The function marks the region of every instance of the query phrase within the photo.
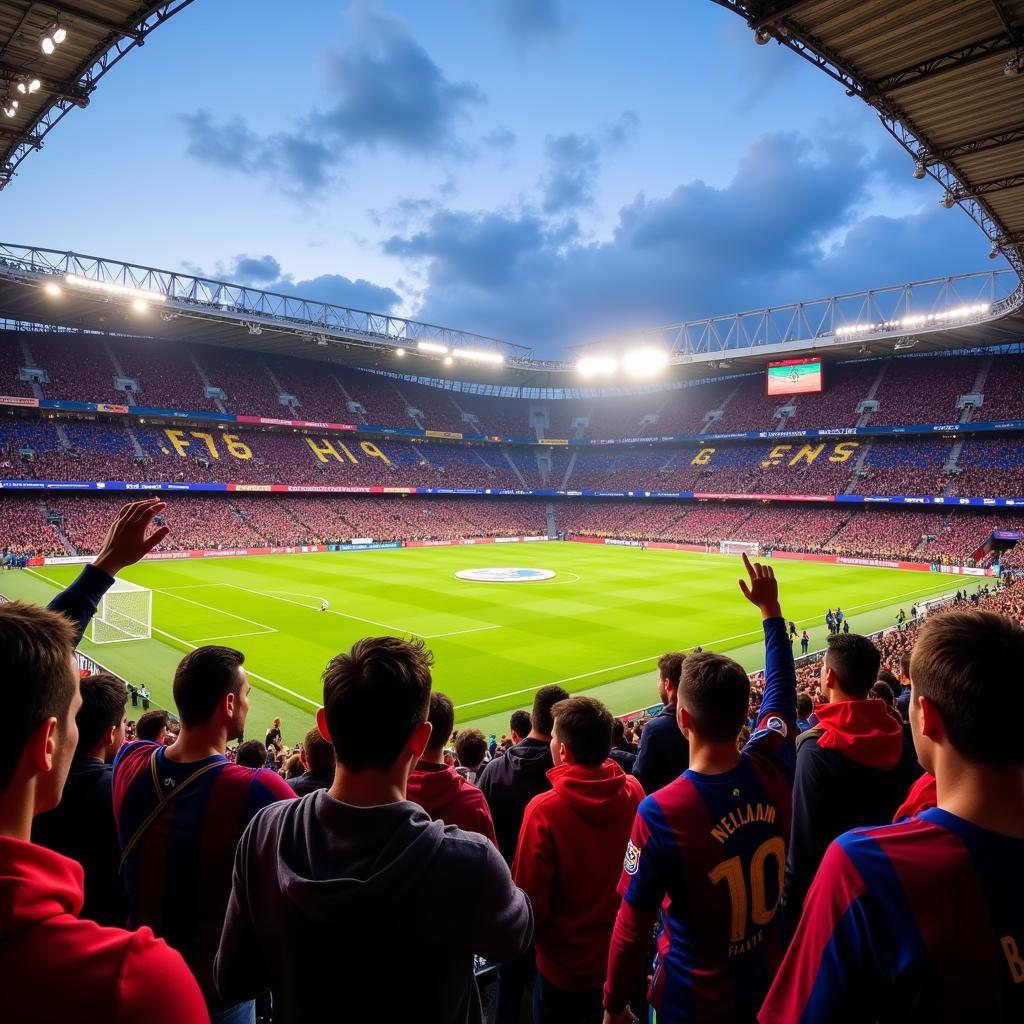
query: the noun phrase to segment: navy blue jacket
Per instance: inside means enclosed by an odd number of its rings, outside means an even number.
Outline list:
[[[47,606],[49,610],[62,613],[76,625],[76,644],[80,641],[90,621],[97,611],[98,603],[106,592],[114,584],[114,578],[102,570],[92,565],[86,565],[74,582],[53,598]]]
[[[648,795],[673,781],[689,767],[689,744],[679,728],[676,719],[676,703],[668,705],[644,726],[641,737],[633,773],[643,786]]]

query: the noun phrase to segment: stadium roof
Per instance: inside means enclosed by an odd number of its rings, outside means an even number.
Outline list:
[[[932,176],[944,186],[943,206],[961,205],[993,242],[993,256],[1001,252],[1021,275],[1024,271],[1024,0],[714,0],[743,17],[755,32],[755,41],[762,44],[775,40],[808,60],[877,110],[883,124],[913,158],[907,174]]]
[[[77,0],[73,4],[57,0],[4,0],[0,5],[0,101],[0,173],[0,190],[11,181],[20,162],[31,152],[42,147],[45,136],[71,109],[87,106],[99,79],[132,49],[143,44],[148,34],[190,4],[192,0],[140,4],[137,0]],[[42,49],[46,38],[50,38],[49,54]]]

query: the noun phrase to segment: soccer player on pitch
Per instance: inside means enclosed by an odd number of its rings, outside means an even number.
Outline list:
[[[762,611],[766,649],[766,686],[754,734],[741,752],[735,743],[748,711],[751,684],[743,667],[721,654],[703,653],[685,658],[677,696],[677,721],[690,742],[690,767],[674,781],[647,797],[638,809],[618,889],[622,899],[612,938],[604,998],[605,1024],[624,1024],[635,1020],[626,1001],[646,971],[650,938],[660,907],[661,918],[650,1000],[659,1024],[752,1022],[782,957],[778,912],[791,818],[796,728],[796,678],[792,650],[778,600],[778,589],[773,570],[742,556],[749,579],[739,584],[744,596]]]
[[[908,1024],[973,1021],[995,1024],[1024,1021],[1024,737],[1017,716],[1006,711],[1018,700],[1024,653],[1024,630],[1018,622],[987,612],[963,610],[926,620],[912,652],[910,720],[919,761],[935,778],[937,805],[895,824],[849,831],[830,844],[806,899],[799,926],[758,1018],[764,1024],[897,1021]]]

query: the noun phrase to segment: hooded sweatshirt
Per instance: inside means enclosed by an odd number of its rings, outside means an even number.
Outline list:
[[[889,823],[920,771],[912,744],[906,741],[901,723],[892,715],[883,700],[856,698],[817,706],[817,725],[798,737],[792,830],[788,853],[783,901],[786,927],[791,933],[798,921],[804,898],[830,842],[849,829]]]
[[[490,807],[500,852],[508,864],[512,863],[526,806],[533,797],[551,788],[546,774],[553,766],[549,743],[543,740],[528,737],[488,763],[478,780],[478,784]]]
[[[82,907],[84,875],[80,864],[42,846],[0,836],[0,991],[3,995],[3,1019],[8,1021],[71,1022],[82,1024],[178,1024],[208,1021],[205,1002],[182,957],[145,927],[133,932],[103,926],[77,916]]]
[[[421,806],[431,818],[467,831],[479,833],[496,845],[495,831],[490,811],[482,792],[468,781],[454,767],[422,761],[410,775],[407,790],[408,800]]]
[[[576,992],[601,989],[606,973],[609,944],[620,900],[616,888],[637,807],[644,796],[642,784],[610,759],[594,768],[564,762],[546,773],[553,789],[532,799],[525,813],[513,869],[514,880],[529,896],[534,908],[536,926],[535,945],[538,971],[556,988]]]
[[[269,986],[273,994],[276,1023],[297,1024],[325,1018],[352,1021],[414,1021],[430,1024],[478,1024],[483,1018],[473,971],[475,954],[497,961],[515,959],[528,949],[533,930],[532,910],[494,846],[484,838],[432,820],[420,807],[407,801],[371,807],[349,806],[322,789],[299,800],[281,802],[258,813],[244,833],[237,849],[232,890],[215,965],[215,981],[222,999],[233,1004],[253,997]]]

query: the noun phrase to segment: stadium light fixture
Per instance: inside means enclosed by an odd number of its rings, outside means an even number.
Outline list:
[[[489,352],[484,350],[456,348],[452,350],[452,355],[458,358],[464,359],[468,361],[481,362],[499,365],[504,362],[504,356],[499,353]]]
[[[26,79],[19,82],[16,87],[18,92],[24,95],[28,95],[33,94],[41,88],[41,83],[38,78]]]
[[[1000,251],[998,246],[994,241],[991,246],[987,257],[991,260],[995,260],[999,255]]]
[[[446,356],[443,361],[445,366],[450,366],[453,364],[453,360],[451,356]]]
[[[49,56],[53,54],[58,46],[66,40],[67,36],[67,30],[58,22],[53,22],[42,34],[39,41],[41,50],[45,55]]]
[[[403,348],[399,348],[395,350],[396,356],[400,357],[404,357],[407,351]]]
[[[950,209],[956,202],[956,200],[952,193],[947,191],[942,196],[939,201],[940,206],[946,209]]]
[[[16,116],[19,104],[18,100],[6,95],[0,103],[0,107],[6,117],[11,118]]]
[[[52,296],[59,296],[63,293],[61,289],[57,284],[50,282],[45,285],[44,289],[46,293]]]
[[[926,167],[923,160],[919,159],[915,161],[913,173],[914,179],[919,180],[924,179],[926,172]]]
[[[629,377],[649,377],[657,375],[668,365],[668,355],[663,350],[647,347],[635,349],[624,354],[622,358],[622,369]]]
[[[427,353],[442,355],[447,355],[449,351],[447,346],[432,342],[426,341],[418,341],[417,346],[418,350]]]
[[[128,299],[138,299],[146,303],[155,304],[163,304],[166,300],[166,296],[161,293],[100,281],[74,274],[66,274],[63,281],[69,287],[102,293],[110,297],[118,297]]]
[[[772,36],[769,30],[764,27],[759,27],[754,34],[754,40],[757,45],[762,46],[771,41]]]
[[[618,360],[611,356],[583,357],[577,364],[577,369],[583,377],[612,376],[618,369],[619,365]]]
[[[141,299],[135,299],[132,303],[133,310],[139,313],[144,313],[148,311],[149,307],[145,301]]]

